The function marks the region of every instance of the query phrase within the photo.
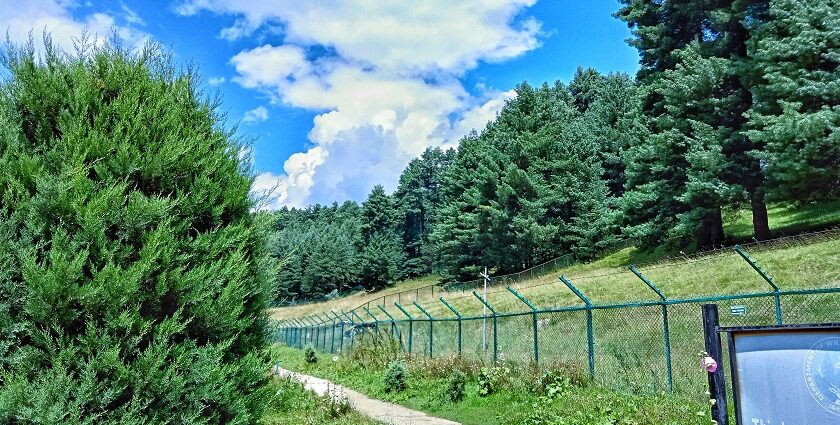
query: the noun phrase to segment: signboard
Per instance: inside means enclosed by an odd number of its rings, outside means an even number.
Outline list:
[[[769,330],[733,331],[730,335],[730,353],[732,364],[733,385],[738,423],[744,425],[840,425],[840,328],[810,329],[785,328]]]
[[[731,315],[736,316],[745,316],[747,313],[747,306],[745,305],[736,305],[730,307],[730,311]]]

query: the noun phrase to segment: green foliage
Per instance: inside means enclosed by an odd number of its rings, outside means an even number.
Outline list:
[[[214,101],[203,99],[193,72],[177,73],[169,58],[153,45],[133,54],[112,42],[96,47],[82,40],[77,54],[60,52],[47,40],[43,57],[37,58],[33,45],[9,49],[2,61],[7,78],[0,86],[0,377],[0,423],[202,423],[256,423],[266,402],[266,311],[271,292],[261,215],[249,212],[254,204],[248,193],[252,182],[248,166],[237,159],[241,147],[224,128]]]
[[[552,400],[562,396],[569,392],[573,385],[572,378],[566,375],[561,371],[556,370],[544,372],[540,377],[535,388],[535,393],[539,396]]]
[[[835,1],[823,0],[800,2],[789,0],[775,0],[770,2],[767,22],[755,25],[754,35],[748,42],[749,55],[753,58],[755,103],[749,115],[751,127],[750,138],[766,145],[766,150],[760,153],[771,183],[773,197],[779,199],[808,200],[820,200],[840,197],[840,97],[840,90],[837,85],[840,61],[840,9]]]
[[[447,394],[450,401],[455,402],[462,401],[465,395],[466,382],[467,378],[463,372],[457,370],[452,372],[448,380],[447,387]]]
[[[483,367],[480,371],[478,377],[478,394],[481,396],[487,396],[493,393],[493,389],[489,377],[489,368]]]
[[[517,89],[517,96],[506,104],[497,118],[480,134],[473,134],[463,139],[444,177],[444,205],[439,211],[439,219],[433,231],[433,239],[439,252],[442,272],[447,279],[473,278],[481,265],[494,265],[499,273],[519,270],[568,252],[588,257],[613,239],[612,215],[605,182],[601,178],[603,171],[598,156],[598,144],[582,137],[582,119],[572,105],[573,99],[566,87],[559,84],[552,87],[545,85],[537,90],[523,83]]]
[[[312,364],[317,363],[318,359],[314,349],[312,346],[307,346],[304,352],[304,357],[306,362]]]
[[[396,200],[405,253],[404,273],[409,277],[432,273],[435,258],[431,235],[436,222],[438,210],[443,206],[442,190],[444,182],[443,178],[444,172],[450,165],[455,154],[453,149],[444,151],[439,148],[428,148],[420,157],[411,161],[401,175],[398,187],[393,195]]]
[[[510,370],[505,384],[488,396],[479,396],[476,381],[468,380],[463,400],[455,404],[447,398],[448,375],[412,373],[412,383],[401,393],[385,393],[379,376],[388,364],[359,363],[343,357],[335,364],[319,363],[314,369],[305,364],[299,350],[283,347],[280,351],[281,363],[294,370],[301,370],[360,391],[372,397],[398,403],[403,406],[467,425],[517,425],[526,423],[545,424],[636,424],[667,424],[708,425],[708,415],[696,416],[697,411],[708,412],[708,403],[699,402],[696,398],[677,395],[645,395],[614,392],[594,385],[570,384],[560,397],[552,399],[534,393],[534,382],[540,380],[527,368]],[[427,369],[448,370],[453,360],[446,357],[432,359],[414,357],[406,360],[408,368],[420,372]],[[443,365],[432,365],[439,360]]]
[[[478,383],[478,394],[481,396],[488,396],[509,386],[511,378],[511,369],[505,366],[494,366],[490,367],[482,367],[479,372],[477,379]]]
[[[721,209],[747,203],[753,208],[755,238],[762,239],[770,238],[765,206],[766,176],[755,152],[763,150],[763,143],[745,136],[747,121],[744,114],[752,103],[752,58],[748,57],[746,47],[751,25],[757,25],[765,19],[766,0],[715,3],[696,0],[680,2],[662,2],[623,0],[624,7],[616,14],[633,29],[632,45],[638,48],[642,57],[639,78],[650,89],[644,101],[644,111],[650,119],[649,128],[651,136],[632,148],[627,167],[627,194],[623,202],[627,234],[640,239],[645,247],[651,248],[669,238],[676,238],[679,246],[686,246],[693,238],[699,250],[721,245],[724,238]]]
[[[336,204],[329,207],[316,206],[303,210],[282,210],[272,213],[274,230],[270,244],[271,255],[283,262],[283,266],[277,276],[277,301],[281,303],[289,303],[302,299],[323,299],[343,293],[355,287],[359,282],[360,277],[362,237],[360,208],[355,202],[346,202],[340,206]]]
[[[384,381],[384,388],[386,393],[399,392],[405,391],[408,372],[405,363],[401,361],[392,361],[388,366],[385,372]]]
[[[269,425],[302,424],[352,425],[370,425],[379,423],[371,419],[367,419],[354,412],[346,401],[331,399],[327,397],[320,397],[305,389],[300,382],[288,378],[284,379],[275,379],[270,382],[269,387],[271,394],[266,407],[265,412],[260,422]]]

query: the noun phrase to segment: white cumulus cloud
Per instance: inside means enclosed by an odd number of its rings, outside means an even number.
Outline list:
[[[262,106],[253,109],[245,112],[242,121],[246,123],[265,122],[269,117],[269,113],[266,107]]]
[[[26,43],[31,33],[36,42],[40,42],[42,33],[45,31],[49,33],[54,43],[66,51],[73,51],[74,39],[78,39],[85,31],[100,42],[114,34],[118,35],[128,46],[141,47],[151,36],[136,27],[143,24],[142,19],[125,6],[121,17],[103,13],[92,13],[82,17],[73,17],[72,9],[76,6],[75,2],[63,0],[28,0],[26,1],[0,1],[0,27],[6,30],[11,40],[16,43]]]
[[[475,96],[465,89],[459,78],[480,63],[502,61],[522,55],[540,45],[540,23],[524,13],[537,0],[480,0],[407,2],[395,0],[328,0],[316,2],[281,0],[254,2],[243,0],[189,0],[176,7],[182,15],[193,15],[205,10],[235,17],[234,25],[220,30],[220,37],[232,40],[253,35],[262,28],[283,30],[283,44],[265,44],[238,52],[230,61],[236,72],[235,83],[268,96],[274,102],[318,112],[307,138],[313,147],[286,160],[283,175],[262,174],[255,185],[255,193],[271,185],[277,193],[269,207],[294,206],[364,198],[374,184],[383,183],[388,190],[393,189],[404,166],[429,146],[451,146],[472,129],[482,129],[514,93],[483,89]]]

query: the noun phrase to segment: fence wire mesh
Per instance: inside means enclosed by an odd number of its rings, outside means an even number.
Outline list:
[[[302,347],[310,345],[327,352],[352,350],[360,334],[374,332],[393,334],[403,351],[418,356],[460,355],[486,363],[507,362],[535,365],[544,369],[562,366],[564,370],[576,370],[591,377],[597,384],[620,390],[654,393],[673,391],[705,399],[706,377],[698,365],[704,345],[701,312],[701,304],[718,303],[721,326],[748,326],[840,322],[840,270],[835,266],[840,260],[840,231],[836,230],[692,255],[686,255],[628,269],[618,269],[567,277],[568,286],[553,277],[540,278],[503,288],[492,288],[486,295],[469,292],[434,292],[440,289],[421,289],[396,295],[390,305],[365,316],[345,314],[334,320],[286,323],[275,329],[274,337],[291,346]],[[394,302],[402,304],[404,311],[394,309]],[[446,294],[447,300],[430,299]]]

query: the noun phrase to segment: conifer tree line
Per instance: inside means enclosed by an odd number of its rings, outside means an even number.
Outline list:
[[[585,260],[617,239],[631,238],[642,248],[708,249],[727,242],[722,220],[726,213],[749,211],[753,218],[753,237],[759,241],[771,237],[767,214],[767,202],[810,202],[840,197],[840,2],[832,0],[623,0],[616,16],[632,28],[629,43],[641,53],[638,75],[606,74],[580,67],[569,84],[518,85],[515,96],[485,128],[461,139],[456,150],[429,149],[405,168],[396,190],[389,195],[378,185],[365,202],[276,211],[272,254],[288,262],[279,280],[279,300],[320,298],[356,287],[376,289],[402,278],[437,272],[446,280],[474,279],[483,264],[500,273],[517,271],[569,252]]]

